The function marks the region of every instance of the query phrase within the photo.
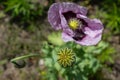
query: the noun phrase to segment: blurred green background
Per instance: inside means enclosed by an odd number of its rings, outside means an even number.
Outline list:
[[[120,80],[120,13],[120,0],[0,0],[0,80]],[[56,2],[73,2],[79,5],[84,6],[88,9],[88,17],[93,18],[97,18],[101,20],[103,22],[104,26],[104,31],[102,40],[98,45],[94,46],[88,46],[90,47],[82,46],[78,45],[72,42],[64,43],[61,39],[61,32],[58,32],[53,30],[48,22],[47,17],[47,13],[49,8],[51,4],[55,3]],[[76,64],[72,65],[72,71],[71,68],[64,68],[59,65],[56,60],[57,53],[64,47],[67,47],[74,50],[72,51],[76,53]],[[32,54],[40,54],[40,57],[31,58],[25,59],[26,65],[24,68],[18,69],[20,68],[15,68],[13,64],[9,61],[12,59],[23,55]]]

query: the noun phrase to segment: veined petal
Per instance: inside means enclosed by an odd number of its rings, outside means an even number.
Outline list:
[[[85,7],[81,6],[78,5],[73,3],[68,2],[65,2],[61,3],[60,9],[62,13],[65,12],[71,11],[77,14],[79,14],[86,15],[87,13],[87,9]]]
[[[48,11],[48,20],[54,29],[58,30],[61,29],[61,21],[60,17],[59,12],[60,3],[55,3],[52,5],[51,6]]]
[[[97,19],[90,19],[83,15],[78,15],[76,16],[83,20],[87,23],[87,26],[84,27],[84,33],[90,36],[90,37],[94,37],[99,34],[103,35],[102,34],[103,30],[103,25],[101,21]]]
[[[81,45],[87,45],[85,46],[96,45],[101,39],[102,35],[100,34],[98,34],[98,35],[93,38],[93,37],[88,36],[84,37],[81,41],[74,41],[77,43]]]
[[[73,38],[64,32],[62,32],[62,38],[64,42],[73,41]]]

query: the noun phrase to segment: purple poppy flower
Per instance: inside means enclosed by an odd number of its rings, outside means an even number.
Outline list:
[[[66,42],[70,41],[74,41],[79,44],[84,45],[96,45],[101,39],[103,28],[103,26],[100,20],[96,19],[91,19],[87,18],[86,13],[87,15],[87,11],[85,7],[80,6],[73,3],[66,2],[66,3],[64,2],[62,3],[54,3],[50,8],[48,12],[48,20],[54,29],[58,30],[62,30],[62,39]]]

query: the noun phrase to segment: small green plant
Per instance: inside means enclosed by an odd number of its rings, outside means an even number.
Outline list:
[[[93,46],[87,47],[89,46],[85,47],[87,46],[81,46],[72,42],[70,42],[60,45],[56,45],[57,41],[56,40],[55,42],[56,38],[51,36],[52,39],[53,40],[54,40],[54,44],[53,41],[50,45],[50,39],[49,42],[44,42],[43,49],[42,47],[43,58],[45,62],[45,66],[47,67],[47,72],[45,78],[51,80],[58,80],[59,77],[64,78],[66,80],[88,80],[90,76],[93,76],[96,72],[102,68],[102,65],[104,65],[104,62],[109,61],[113,62],[111,55],[116,52],[115,51],[114,48],[110,47],[108,43],[101,41],[97,46]],[[58,54],[61,50],[62,49],[66,48],[66,46],[69,50],[70,48],[75,54],[75,62],[70,66],[66,67],[62,66],[64,63],[68,63],[66,62],[64,62],[61,64],[58,59],[59,59],[59,55]],[[62,58],[60,59],[64,59],[64,60],[60,60],[62,61],[66,61],[65,60],[66,59]],[[58,42],[59,41],[58,38],[57,38]],[[65,53],[64,49],[63,52]],[[61,35],[57,36],[59,37]],[[50,38],[50,36],[48,37],[49,38]],[[66,55],[62,56],[64,57],[64,56]],[[53,33],[52,34],[53,36]]]
[[[100,7],[103,7],[101,9],[106,12],[106,13],[107,14],[102,16],[104,17],[106,26],[115,34],[119,34],[120,32],[120,26],[119,28],[120,22],[119,23],[120,19],[120,14],[119,16],[120,9],[119,11],[120,0],[114,0],[116,1],[110,0],[103,0],[102,2],[101,0]],[[112,7],[111,8],[111,6],[112,6]]]
[[[101,65],[97,59],[91,54],[90,53],[86,53],[82,47],[73,43],[67,43],[64,45],[61,46],[49,45],[46,41],[43,48],[42,49],[43,54],[44,52],[44,57],[45,65],[47,68],[47,76],[45,76],[47,80],[49,79],[50,80],[58,80],[59,77],[64,78],[66,80],[88,80],[88,78],[89,76],[94,74],[100,67]],[[60,59],[58,58],[59,56],[58,54],[61,50],[62,49],[66,48],[66,46],[69,50],[70,48],[75,54],[75,58],[74,58],[75,60],[73,64],[67,67],[61,66],[67,64],[67,60],[60,60],[62,61],[66,61],[64,62],[62,62],[62,64],[58,61],[56,60]],[[66,57],[64,56],[66,55],[62,56],[62,57]],[[72,61],[74,60],[71,58],[73,60],[69,60]],[[68,58],[70,56],[69,54]],[[63,59],[65,58],[60,58],[62,59]],[[70,64],[69,62],[68,63]]]
[[[111,31],[115,33],[116,34],[120,34],[120,25],[119,27],[120,23],[120,17],[119,13],[120,11],[118,7],[117,9],[117,5],[114,3],[112,4],[113,8],[110,12],[110,14],[108,14],[107,19],[108,22],[107,27],[111,29]]]
[[[29,21],[37,19],[39,17],[44,15],[44,6],[39,4],[39,3],[34,1],[34,2],[30,0],[8,0],[5,2],[3,2],[5,6],[5,11],[11,15],[13,19],[14,18],[17,18],[17,20],[21,20],[19,21],[24,23],[25,22],[29,22]]]

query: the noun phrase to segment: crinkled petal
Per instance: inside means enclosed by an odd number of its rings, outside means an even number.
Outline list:
[[[64,42],[73,41],[73,38],[69,35],[67,33],[63,32],[62,34],[62,38]]]
[[[54,29],[58,30],[61,29],[61,21],[60,17],[59,12],[60,3],[55,3],[49,8],[48,13],[48,20]]]
[[[101,21],[98,19],[92,19],[86,18],[88,17],[83,15],[77,14],[77,18],[83,19],[88,25],[88,27],[92,29],[93,30],[99,30],[103,29],[103,25]]]
[[[91,36],[89,37],[94,37],[99,34],[102,34],[102,30],[97,31],[99,30],[93,30],[88,27],[86,27],[85,26],[84,31],[85,34]]]
[[[62,26],[61,29],[69,28],[67,21],[64,16],[60,13],[61,25]]]
[[[74,33],[71,29],[67,28],[65,29],[63,29],[62,36],[62,38],[64,42],[73,41],[73,38],[72,38],[74,35]]]
[[[94,37],[87,36],[83,38],[83,39],[79,41],[74,41],[77,43],[81,45],[87,45],[85,46],[96,45],[101,39],[101,34],[98,34],[98,35],[93,38]]]
[[[74,31],[69,28],[65,28],[64,30],[63,28],[63,32],[64,32],[70,36],[73,37],[75,33],[73,32]]]
[[[78,18],[79,16],[79,18],[84,20],[87,24],[87,26],[85,26],[84,31],[84,33],[90,36],[90,37],[94,37],[99,34],[102,34],[103,30],[103,25],[100,20],[96,19],[90,19],[83,15],[77,15]]]
[[[62,4],[61,2],[60,10],[62,13],[65,12],[71,11],[77,14],[79,14],[86,15],[87,13],[87,9],[85,7],[81,6],[78,5],[73,3],[67,2],[63,2]]]

